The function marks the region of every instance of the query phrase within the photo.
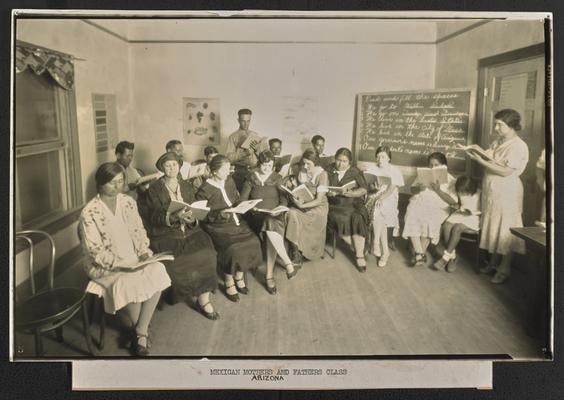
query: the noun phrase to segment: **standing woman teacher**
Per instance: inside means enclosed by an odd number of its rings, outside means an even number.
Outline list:
[[[492,158],[488,160],[478,155],[474,150],[482,150],[475,144],[465,151],[468,157],[484,167],[485,171],[482,187],[482,230],[480,248],[487,250],[491,256],[489,264],[480,270],[483,274],[498,270],[490,282],[494,283],[503,283],[510,277],[511,268],[512,251],[524,253],[525,249],[523,241],[514,237],[510,231],[511,227],[522,227],[523,186],[519,177],[525,169],[529,158],[529,152],[526,143],[517,135],[517,131],[521,130],[521,118],[518,112],[512,109],[502,109],[494,115],[494,130],[499,136],[490,146],[486,153]],[[502,257],[500,265],[496,266],[496,259],[498,255]]]

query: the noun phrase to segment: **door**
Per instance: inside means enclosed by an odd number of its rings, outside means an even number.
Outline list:
[[[545,59],[543,55],[483,67],[480,75],[482,79],[481,86],[484,90],[478,106],[482,113],[480,135],[477,139],[479,144],[484,148],[488,147],[494,137],[493,126],[493,117],[497,111],[507,108],[512,108],[520,113],[522,120],[522,129],[518,134],[525,142],[529,149],[529,161],[525,170],[521,177],[524,187],[523,214],[523,221],[525,226],[531,226],[539,217],[542,195],[536,183],[536,163],[542,151],[545,147],[545,109],[544,105],[545,69]]]

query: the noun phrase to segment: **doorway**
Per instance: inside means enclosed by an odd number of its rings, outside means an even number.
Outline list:
[[[493,117],[497,111],[507,108],[512,108],[520,113],[522,120],[522,130],[518,133],[528,146],[529,152],[529,161],[526,168],[521,177],[524,187],[523,212],[523,220],[524,226],[531,226],[539,218],[542,195],[536,182],[536,163],[545,145],[545,54],[544,43],[480,60],[479,65],[479,91],[482,95],[478,97],[478,124],[476,142],[485,149],[489,146],[494,137],[493,126]]]

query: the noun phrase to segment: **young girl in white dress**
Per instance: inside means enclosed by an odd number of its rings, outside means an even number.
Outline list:
[[[390,178],[390,185],[378,185],[377,181],[373,184],[369,185],[369,193],[366,206],[372,223],[373,235],[373,242],[372,251],[375,256],[379,258],[377,266],[381,267],[385,266],[389,257],[388,240],[387,228],[394,228],[395,235],[396,237],[399,230],[398,209],[398,188],[404,185],[403,177],[399,169],[390,163],[392,157],[391,152],[388,146],[381,146],[376,149],[375,155],[376,161],[376,166],[368,168],[365,172],[378,177],[380,176]]]
[[[457,204],[454,188],[455,179],[448,173],[447,179],[447,183],[442,184],[434,183],[429,187],[425,186],[416,179],[412,185],[412,191],[417,193],[411,198],[406,211],[404,229],[402,235],[405,239],[409,239],[414,251],[414,255],[410,261],[413,266],[425,264],[426,260],[426,251],[429,243],[436,245],[440,238],[441,225],[450,214],[450,205]],[[447,166],[447,160],[445,154],[438,152],[434,152],[428,156],[428,162],[429,168],[435,168],[443,166]]]
[[[457,210],[449,216],[442,226],[442,232],[445,248],[442,257],[433,264],[433,268],[437,270],[442,270],[446,268],[446,272],[453,272],[456,268],[456,248],[463,233],[475,233],[479,231],[480,217],[480,192],[478,188],[478,183],[472,178],[465,176],[460,176],[456,181],[455,187],[458,199]]]

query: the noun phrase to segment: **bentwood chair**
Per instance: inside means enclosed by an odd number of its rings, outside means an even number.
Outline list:
[[[83,328],[89,354],[94,355],[92,344],[88,328],[88,312],[85,303],[85,293],[83,289],[72,287],[54,287],[55,244],[53,238],[47,233],[36,230],[27,230],[16,233],[15,239],[25,241],[29,247],[29,270],[31,290],[31,297],[15,304],[15,328],[27,332],[32,332],[35,336],[35,348],[36,356],[43,356],[42,334],[50,331],[55,330],[58,341],[63,343],[63,326],[82,310]],[[48,266],[47,287],[37,292],[34,269],[35,253],[35,246],[41,239],[46,239],[49,246],[49,262]]]

